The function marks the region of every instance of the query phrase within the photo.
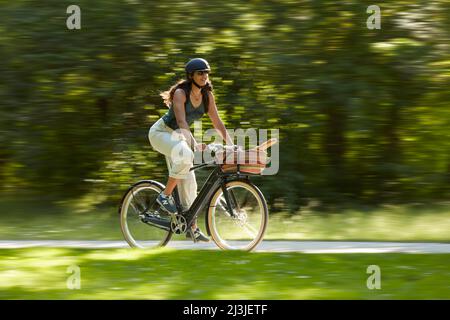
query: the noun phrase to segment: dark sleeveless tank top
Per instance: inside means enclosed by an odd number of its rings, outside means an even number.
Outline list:
[[[193,105],[189,97],[185,105],[185,114],[186,120],[189,126],[196,120],[200,119],[204,115],[205,111],[203,99],[200,105],[196,109]],[[170,106],[169,111],[162,117],[165,124],[174,130],[178,129],[179,127],[177,123],[174,111],[172,106]]]

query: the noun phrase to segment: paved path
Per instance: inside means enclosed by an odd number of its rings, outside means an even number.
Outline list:
[[[392,252],[415,253],[450,253],[450,243],[413,243],[391,242],[354,242],[332,241],[275,241],[265,240],[257,247],[256,251],[261,252],[292,252],[315,253],[385,253]],[[72,240],[0,240],[0,249],[11,248],[44,247],[90,248],[129,248],[128,244],[123,241],[86,241],[82,240],[78,241]],[[170,241],[167,247],[181,249],[218,249],[214,243],[206,243],[194,244],[190,241]]]

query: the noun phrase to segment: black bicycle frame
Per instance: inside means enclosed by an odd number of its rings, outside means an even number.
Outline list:
[[[226,183],[230,180],[229,177],[236,177],[248,179],[247,175],[243,175],[232,173],[222,173],[220,166],[216,166],[217,167],[211,172],[194,201],[189,209],[182,213],[186,218],[189,227],[208,203],[215,192],[220,188],[222,188],[223,194],[227,204],[228,210],[232,216],[233,212],[232,208],[236,206],[237,202],[233,192],[229,193],[226,187]],[[177,187],[174,188],[174,199],[179,212],[181,212],[181,204],[178,193]],[[194,170],[200,167],[192,168]]]

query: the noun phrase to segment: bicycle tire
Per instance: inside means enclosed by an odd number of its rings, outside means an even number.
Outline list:
[[[172,230],[163,230],[151,225],[145,223],[141,221],[135,221],[133,216],[131,220],[127,219],[132,215],[135,215],[135,212],[129,213],[130,207],[131,205],[132,211],[138,211],[134,209],[131,203],[142,190],[152,191],[152,196],[156,197],[165,187],[161,183],[151,180],[144,180],[138,182],[129,188],[122,198],[119,208],[119,213],[121,230],[125,240],[131,247],[144,248],[156,248],[165,246],[170,240],[172,236]],[[130,231],[130,220],[135,225],[139,227],[141,233],[145,233],[142,240],[137,238],[136,231]],[[145,234],[148,235],[149,239],[145,239]]]
[[[206,227],[214,243],[220,248],[224,250],[237,250],[250,251],[256,248],[263,239],[268,223],[268,206],[263,194],[255,185],[248,180],[244,179],[237,179],[226,182],[227,191],[239,188],[245,189],[251,193],[258,204],[258,211],[253,211],[245,213],[246,217],[245,225],[251,213],[253,218],[253,212],[260,220],[255,237],[247,244],[245,239],[243,245],[238,245],[242,240],[238,240],[242,235],[237,231],[231,236],[226,236],[231,239],[225,239],[225,234],[235,232],[231,229],[235,223],[238,227],[240,223],[245,230],[244,225],[240,218],[232,218],[222,206],[222,209],[217,209],[220,207],[219,202],[223,192],[221,188],[217,189],[211,198],[207,212]],[[223,227],[218,228],[218,219],[219,215],[226,222]],[[241,212],[248,209],[238,208]],[[251,207],[252,203],[247,205]],[[236,239],[232,240],[233,236]],[[240,228],[233,228],[238,230]]]

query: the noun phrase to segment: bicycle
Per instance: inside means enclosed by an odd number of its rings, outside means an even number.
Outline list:
[[[146,248],[164,247],[170,240],[174,234],[184,234],[191,231],[191,226],[203,209],[207,208],[205,221],[207,233],[218,247],[222,249],[251,251],[261,242],[266,231],[268,220],[268,207],[263,194],[250,180],[250,176],[260,174],[267,163],[253,165],[221,163],[217,160],[227,155],[226,150],[222,147],[213,150],[213,160],[208,162],[193,166],[190,170],[212,167],[214,168],[204,183],[191,206],[187,211],[183,212],[176,186],[173,192],[173,196],[178,210],[177,214],[169,214],[162,210],[156,202],[157,195],[166,188],[162,183],[152,180],[142,180],[132,185],[123,196],[119,206],[120,224],[124,238],[131,247]],[[278,140],[270,139],[259,146],[249,151],[256,151],[258,156]],[[232,150],[237,151],[237,145]],[[196,240],[191,233],[191,238]]]

